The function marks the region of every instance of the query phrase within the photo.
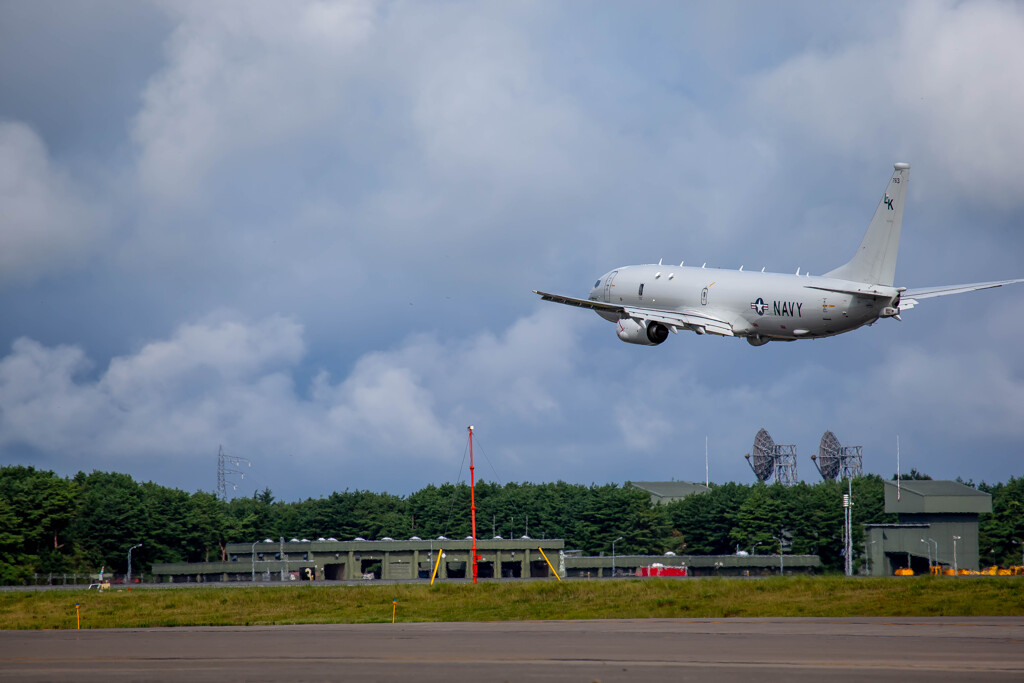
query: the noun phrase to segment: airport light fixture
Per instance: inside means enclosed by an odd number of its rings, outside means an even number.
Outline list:
[[[932,566],[931,547],[925,539],[921,537],[920,542],[926,546],[926,551],[928,559],[929,565],[930,570]]]
[[[612,577],[614,578],[616,575],[616,557],[615,546],[616,542],[623,540],[623,537],[619,536],[619,537],[612,541]]]
[[[954,575],[959,576],[958,572],[957,559],[957,554],[956,550],[957,546],[957,541],[961,540],[961,536],[952,535],[953,545],[953,561]]]
[[[251,550],[251,561],[252,569],[251,580],[254,584],[255,580],[255,546],[259,541],[252,543]]]
[[[871,548],[877,541],[877,539],[869,542],[865,542],[865,550],[866,574],[871,576]]]
[[[132,552],[135,548],[142,547],[142,542],[131,547],[128,552],[128,565],[126,583],[131,584],[132,562]]]
[[[934,561],[936,565],[939,565],[940,563],[938,559],[938,546],[937,541],[929,537],[929,538],[925,539],[934,546]]]

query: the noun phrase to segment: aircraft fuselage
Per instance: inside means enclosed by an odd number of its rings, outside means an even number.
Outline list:
[[[851,292],[867,289],[865,284],[824,277],[661,265],[625,266],[606,273],[595,284],[588,297],[590,301],[675,312],[697,312],[731,322],[735,336],[762,337],[775,340],[790,340],[832,336],[872,323],[887,312],[885,308],[898,309],[899,290],[894,287],[872,286],[863,296]],[[600,316],[615,323],[621,316],[614,312],[597,310]]]

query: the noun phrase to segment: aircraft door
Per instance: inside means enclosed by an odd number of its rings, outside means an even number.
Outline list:
[[[612,302],[612,289],[614,286],[613,282],[617,275],[618,271],[613,271],[606,277],[604,288],[604,300],[607,304]]]

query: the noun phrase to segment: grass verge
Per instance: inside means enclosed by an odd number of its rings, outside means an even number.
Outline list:
[[[554,582],[544,581],[464,583],[388,585],[326,586],[322,584],[272,585],[257,587],[205,587],[125,591],[45,591],[0,593],[0,629],[71,629],[76,627],[75,603],[80,603],[82,628],[132,628],[172,626],[390,622],[393,600],[397,600],[397,617],[400,622],[545,620],[555,619],[786,617],[918,616],[1024,616],[1024,581],[1015,577],[955,579],[940,577],[849,579],[842,577],[776,577],[753,580],[719,579],[652,579]]]

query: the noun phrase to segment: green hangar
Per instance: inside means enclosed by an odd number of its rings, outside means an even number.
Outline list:
[[[978,516],[992,511],[991,495],[955,481],[904,480],[884,482],[884,511],[899,515],[896,524],[866,524],[865,551],[869,559],[869,574],[875,576],[891,576],[899,569],[910,569],[916,574],[928,574],[931,566],[940,565],[954,572],[961,570],[979,571]]]

